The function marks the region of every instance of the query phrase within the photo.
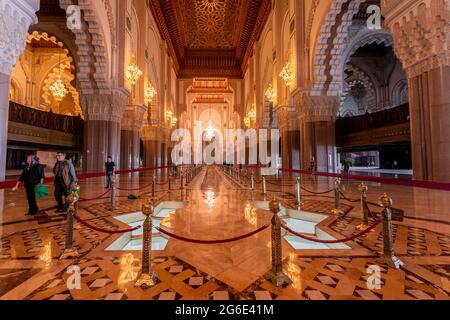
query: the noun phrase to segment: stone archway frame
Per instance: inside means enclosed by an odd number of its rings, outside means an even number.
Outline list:
[[[353,16],[360,10],[360,5],[367,0],[356,0],[352,1],[344,0],[334,0],[321,28],[321,33],[317,40],[316,46],[314,66],[315,80],[311,93],[314,96],[326,95],[331,96],[338,96],[340,92],[340,88],[336,84],[334,80],[335,74],[333,74],[338,68],[343,54],[346,48],[345,44],[349,35],[349,28],[353,23]]]
[[[78,30],[72,30],[75,36],[75,42],[77,49],[77,79],[79,90],[82,95],[97,94],[111,94],[110,84],[108,78],[108,69],[110,55],[108,54],[104,36],[99,16],[93,0],[60,0],[60,5],[65,11],[69,5],[78,5],[82,13],[81,18],[81,22],[82,28]],[[111,8],[108,1],[102,0],[106,12],[108,17],[109,27],[111,33],[112,47],[115,47],[115,27]]]

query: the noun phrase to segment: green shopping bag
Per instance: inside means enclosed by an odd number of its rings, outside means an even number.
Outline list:
[[[43,184],[39,184],[35,186],[35,195],[37,200],[41,199],[49,195],[49,193],[47,187]]]

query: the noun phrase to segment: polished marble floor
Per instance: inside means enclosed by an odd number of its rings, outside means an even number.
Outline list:
[[[297,249],[284,238],[283,243],[284,271],[294,282],[286,288],[276,288],[263,277],[271,269],[270,230],[265,230],[247,239],[225,244],[193,244],[170,238],[163,250],[153,250],[153,269],[158,273],[158,283],[153,287],[148,289],[134,288],[134,282],[140,267],[141,253],[136,250],[106,250],[122,236],[101,233],[77,223],[74,232],[75,245],[83,256],[75,260],[59,260],[65,241],[65,216],[54,213],[53,201],[50,197],[38,202],[43,212],[35,218],[25,216],[26,204],[24,192],[0,191],[1,206],[0,299],[59,300],[84,300],[91,299],[114,300],[136,299],[169,300],[179,299],[220,300],[254,299],[259,300],[282,299],[314,300],[349,299],[383,300],[398,299],[450,299],[450,196],[449,192],[368,183],[370,200],[375,201],[385,191],[393,198],[395,208],[404,212],[404,222],[394,222],[395,251],[405,264],[403,270],[389,268],[380,257],[382,250],[381,226],[362,238],[349,242],[342,248],[316,248],[308,246]],[[158,172],[157,203],[184,203],[179,208],[170,211],[161,218],[160,224],[177,235],[202,240],[215,240],[240,236],[270,223],[271,213],[256,205],[272,198],[277,198],[287,210],[297,210],[295,203],[294,176],[284,176],[268,180],[269,195],[264,200],[259,183],[254,191],[249,190],[249,184],[242,188],[223,174],[219,167],[205,167],[189,185],[181,191],[179,181],[173,183],[171,193],[165,183],[167,171]],[[123,175],[119,179],[119,187],[123,189],[144,188],[138,191],[120,191],[116,210],[110,211],[107,195],[98,200],[80,202],[79,216],[93,225],[112,230],[125,229],[130,226],[120,217],[132,213],[138,213],[149,198],[151,173]],[[317,234],[326,234],[338,240],[357,233],[361,212],[358,203],[342,201],[343,217],[329,214],[334,205],[332,194],[318,196],[303,192],[303,211],[320,216],[313,227]],[[104,192],[103,179],[96,178],[80,182],[82,198],[94,198]],[[303,176],[303,186],[312,191],[323,191],[333,187],[333,179]],[[81,273],[81,288],[69,289],[71,274],[66,271],[71,266],[77,266]],[[374,265],[379,267],[381,284],[380,288],[370,286],[368,268]],[[358,198],[357,182],[345,181],[341,187],[349,198]],[[127,199],[130,192],[138,195],[140,199],[133,200]]]

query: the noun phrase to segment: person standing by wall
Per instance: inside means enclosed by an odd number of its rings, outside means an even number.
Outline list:
[[[26,166],[23,171],[13,190],[13,191],[17,191],[19,187],[20,183],[24,183],[25,189],[26,191],[29,208],[27,215],[36,215],[39,210],[36,200],[35,187],[40,184],[44,184],[44,170],[42,166],[39,162],[39,158],[34,155],[29,155],[26,162]]]
[[[57,152],[57,161],[53,169],[54,175],[54,179],[55,191],[54,193],[57,204],[57,210],[54,212],[61,213],[66,212],[68,207],[66,201],[66,197],[68,196],[71,189],[72,185],[76,183],[77,179],[74,167],[71,161],[66,160],[66,154],[63,152]]]
[[[114,174],[115,170],[115,164],[112,160],[112,156],[108,156],[107,161],[105,164],[106,174],[107,180],[107,184],[106,189],[108,189],[112,188],[112,178]]]

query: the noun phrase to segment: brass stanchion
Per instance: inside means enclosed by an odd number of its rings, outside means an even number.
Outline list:
[[[271,222],[272,224],[271,234],[272,254],[272,270],[264,276],[265,278],[272,282],[275,286],[280,287],[285,287],[291,284],[292,280],[285,274],[283,272],[282,259],[281,224],[281,220],[278,215],[281,210],[279,202],[275,200],[272,200],[269,205],[269,207],[273,215]]]
[[[340,178],[336,178],[334,183],[335,185],[334,191],[335,197],[335,208],[330,212],[335,215],[341,215],[345,213],[340,209],[340,188],[341,180]]]
[[[383,207],[382,215],[383,239],[383,259],[389,266],[393,268],[400,269],[404,264],[395,254],[393,247],[394,243],[393,242],[392,217],[392,213],[391,209],[393,201],[389,198],[387,194],[383,194],[379,199],[379,203],[381,207]]]
[[[266,178],[264,175],[262,178],[262,194],[265,195],[267,194],[266,182]]]
[[[181,186],[181,190],[183,190],[184,186],[183,177],[183,175],[180,175]]]
[[[251,176],[251,190],[254,190],[255,188],[255,184],[254,175],[252,171]]]
[[[168,181],[169,191],[170,193],[172,188],[171,185],[171,177],[169,174]]]
[[[300,206],[302,205],[301,198],[301,178],[299,177],[297,177],[296,182],[296,195],[297,205]]]
[[[140,287],[147,288],[155,285],[156,283],[157,274],[152,271],[151,264],[152,237],[152,216],[154,211],[154,207],[152,203],[142,205],[142,212],[146,215],[146,219],[143,224],[144,230],[142,246],[142,265],[140,274],[135,284],[136,287]]]
[[[110,211],[112,211],[116,210],[116,177],[114,174],[111,179],[111,188],[110,205]]]
[[[80,187],[76,184],[72,186],[72,191],[67,198],[67,201],[69,204],[67,215],[66,234],[65,249],[60,258],[60,260],[63,260],[71,258],[76,258],[80,256],[76,248],[73,247],[73,236],[74,216],[77,211],[77,205],[79,198],[79,193]]]
[[[361,200],[362,219],[362,223],[356,228],[361,231],[362,231],[367,229],[369,222],[369,215],[367,203],[367,193],[368,189],[367,185],[363,182],[362,181],[358,188],[361,194]]]
[[[156,175],[153,175],[152,180],[152,198],[155,198],[156,196]]]

